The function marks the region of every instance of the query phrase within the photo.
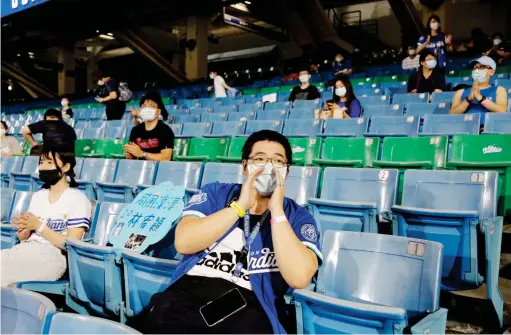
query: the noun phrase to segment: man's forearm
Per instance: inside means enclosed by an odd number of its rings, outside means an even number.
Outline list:
[[[449,113],[452,114],[464,114],[470,105],[467,100],[464,100],[456,106],[451,108]]]
[[[496,103],[486,98],[482,105],[489,111],[492,112],[505,112],[507,111],[506,106],[503,106]]]
[[[26,133],[24,134],[23,135],[23,136],[28,143],[32,146],[35,146],[37,143],[33,137],[31,133]]]

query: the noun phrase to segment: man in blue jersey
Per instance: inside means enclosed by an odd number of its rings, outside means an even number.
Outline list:
[[[154,296],[144,318],[144,333],[285,333],[294,329],[290,326],[297,322],[289,313],[294,308],[285,304],[284,295],[295,289],[308,287],[322,261],[319,242],[320,238],[315,221],[308,211],[291,199],[285,197],[284,183],[292,163],[292,152],[290,144],[286,137],[274,131],[264,130],[253,134],[247,139],[242,152],[242,164],[246,181],[243,185],[235,184],[214,183],[206,185],[189,202],[176,229],[175,247],[184,257],[174,273],[171,286],[164,292]]]

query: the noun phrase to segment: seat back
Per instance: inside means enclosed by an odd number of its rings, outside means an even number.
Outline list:
[[[406,106],[406,112],[405,112],[407,116],[418,116],[423,117],[427,114],[433,114],[435,111],[437,107],[435,104],[421,103],[408,103]]]
[[[377,159],[380,145],[380,138],[343,138],[332,137],[324,139],[323,149],[320,157],[323,159],[339,161],[348,161],[353,162],[349,165],[356,165],[364,167],[371,167],[373,161]]]
[[[184,123],[197,123],[200,121],[201,115],[202,114],[196,114],[192,115],[175,115],[174,118],[174,122],[179,124]]]
[[[202,107],[199,107],[195,108],[191,108],[189,111],[191,116],[192,115],[199,115],[203,114],[212,113],[212,108]]]
[[[169,126],[173,132],[175,136],[180,135],[181,135],[182,128],[182,124],[180,123],[172,123],[174,124],[169,124]]]
[[[383,95],[371,95],[367,96],[364,96],[360,97],[360,101],[363,106],[368,105],[388,105],[390,100],[389,96]]]
[[[117,160],[113,159],[98,159],[88,158],[83,161],[83,164],[80,176],[79,174],[79,179],[90,182],[113,182],[117,165]]]
[[[12,172],[21,172],[23,166],[24,158],[25,157],[19,156],[10,156],[8,157],[3,157],[0,161],[0,171],[2,175],[7,174],[7,175]]]
[[[0,222],[3,223],[7,223],[10,219],[10,213],[14,199],[15,192],[13,189],[3,188],[0,191],[0,199],[1,199],[0,203],[1,217]]]
[[[315,118],[315,110],[312,108],[293,108],[288,116],[289,119],[305,119],[310,120]]]
[[[201,122],[212,122],[223,121],[227,121],[227,119],[228,113],[203,113],[201,116]]]
[[[256,112],[255,111],[251,111],[249,112],[245,112],[229,113],[228,117],[228,121],[240,121],[255,120],[256,116]]]
[[[288,115],[288,111],[283,109],[273,109],[271,110],[266,110],[258,111],[257,114],[256,119],[259,120],[284,120],[286,119]]]
[[[369,118],[365,118],[361,118],[343,119],[326,119],[323,134],[326,135],[338,136],[349,137],[362,137],[367,130],[368,126]]]
[[[317,100],[298,100],[294,101],[293,106],[295,108],[307,108],[312,109],[321,107],[320,106],[320,99],[315,99]]]
[[[127,135],[127,131],[126,127],[107,127],[106,129],[105,138],[108,139],[112,139],[125,138]]]
[[[242,183],[245,181],[245,177],[243,175],[243,169],[241,164],[217,163],[207,163],[205,166],[203,176],[201,182],[201,187],[207,184],[215,182],[224,183]]]
[[[50,323],[51,318],[56,312],[56,307],[52,301],[40,294],[26,290],[2,287],[1,290],[1,315],[0,332],[3,334],[43,334],[47,333]]]
[[[246,103],[248,104],[240,105],[238,108],[238,112],[242,113],[247,112],[252,112],[257,111],[261,109],[261,104],[259,103]]]
[[[237,104],[229,104],[231,105],[226,105],[222,106],[214,107],[213,112],[215,114],[219,113],[223,114],[227,114],[232,112],[236,112],[238,111],[238,107]]]
[[[479,163],[482,167],[486,163],[495,163],[502,162],[504,164],[511,162],[511,134],[497,134],[493,135],[486,135],[482,136],[478,135],[456,135],[452,137],[452,143],[449,161],[472,163]],[[479,167],[473,166],[474,170]]]
[[[188,150],[186,157],[203,157],[205,161],[215,161],[217,156],[224,156],[226,155],[229,142],[229,138],[192,138],[189,143]]]
[[[227,158],[228,157],[233,160],[241,162],[242,158],[242,149],[246,141],[246,138],[242,137],[233,137],[231,139],[227,154]]]
[[[403,105],[395,104],[391,105],[365,105],[364,108],[364,116],[366,117],[379,116],[402,116],[403,114]]]
[[[414,102],[417,103],[427,103],[429,99],[429,93],[420,93],[416,94],[394,94],[392,103],[395,104],[405,104]]]
[[[105,128],[85,128],[83,131],[82,139],[103,139],[105,136]]]
[[[232,136],[243,135],[245,132],[246,122],[242,121],[228,121],[224,122],[214,122],[213,125],[211,134],[218,136]]]
[[[140,334],[139,332],[132,328],[120,323],[97,317],[61,312],[54,315],[51,322],[48,334],[83,334],[85,329],[88,334]]]
[[[12,217],[16,216],[20,215],[28,210],[33,193],[32,192],[20,191],[16,191],[14,197],[10,213],[9,221]]]
[[[90,231],[90,236],[92,236],[95,244],[102,246],[104,246],[107,244],[109,235],[111,231],[117,222],[117,217],[121,211],[127,204],[123,203],[102,202],[98,202],[95,210],[94,217]]]
[[[248,120],[245,132],[246,135],[250,135],[253,133],[258,131],[267,129],[268,130],[273,130],[280,133],[282,132],[283,123],[284,122],[280,120],[268,121],[260,121],[258,120],[256,121]]]
[[[433,169],[445,167],[447,156],[447,152],[448,140],[447,136],[437,136],[433,137],[419,137],[415,138],[395,137],[388,137],[383,140],[383,148],[381,156],[381,160],[389,162],[414,164],[414,162],[419,163],[415,166],[420,166],[421,163],[430,163],[432,166],[423,166],[426,168],[433,168]]]
[[[140,184],[151,184],[154,178],[154,175],[156,170],[157,162],[145,160],[146,161],[138,160],[119,160],[115,175],[114,182],[132,185],[134,187]]]
[[[163,182],[167,181],[171,181],[175,185],[182,185],[186,188],[191,189],[198,189],[200,181],[202,176],[203,168],[203,164],[195,162],[172,162],[160,162],[154,184],[157,185]]]
[[[371,118],[370,124],[368,130],[368,134],[379,136],[403,136],[414,137],[418,135],[420,119],[419,117],[411,116],[375,116]]]
[[[449,135],[464,134],[479,134],[480,124],[480,114],[473,114],[453,115],[449,114],[447,115],[425,115],[422,134]]]
[[[431,103],[434,104],[438,104],[443,102],[446,103],[451,103],[454,97],[455,93],[456,92],[433,92],[432,95]]]
[[[305,167],[291,166],[285,184],[286,196],[293,199],[300,205],[307,205],[308,199],[317,197],[319,186],[321,169],[318,167]]]
[[[291,145],[293,156],[293,165],[312,165],[312,160],[320,157],[322,145],[322,139],[313,137],[309,138],[302,137],[296,138],[290,137],[288,139]],[[241,150],[239,152],[241,155]]]
[[[265,104],[264,107],[265,110],[283,110],[287,111],[290,109],[291,103],[292,102],[287,101],[286,102],[282,102],[268,103]]]
[[[204,135],[209,135],[211,132],[211,128],[212,124],[211,122],[208,122],[204,123],[183,123],[182,127],[181,136],[192,137],[201,137]]]
[[[511,134],[511,113],[507,112],[508,113],[487,113],[485,119],[484,132],[492,133]]]

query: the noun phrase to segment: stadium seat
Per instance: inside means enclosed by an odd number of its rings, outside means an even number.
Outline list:
[[[106,130],[105,135],[105,139],[123,139],[127,137],[125,136],[128,136],[126,127],[107,127]]]
[[[407,170],[405,174],[402,206],[392,206],[393,229],[394,235],[417,237],[442,243],[444,247],[444,260],[442,268],[442,289],[450,291],[480,287],[485,281],[487,298],[491,301],[499,319],[500,328],[503,324],[503,298],[498,286],[499,269],[503,222],[502,217],[497,217],[497,191],[498,173],[494,171],[477,172],[473,171]]]
[[[81,157],[90,158],[112,158],[123,159],[125,158],[124,145],[128,143],[127,139],[122,138],[120,139],[112,139],[96,140],[90,141],[89,148],[90,146],[90,152],[82,152]],[[78,140],[81,141],[89,141],[87,140]],[[75,148],[77,147],[75,144]]]
[[[110,121],[109,122],[109,127],[125,127],[131,124],[133,124],[134,123],[127,120],[112,120]]]
[[[179,102],[182,108],[188,109],[202,106],[199,100],[200,99],[185,99]]]
[[[324,169],[320,198],[310,199],[308,202],[322,234],[329,230],[336,230],[377,233],[389,231],[389,215],[392,205],[396,204],[399,173],[398,170],[387,170],[356,168],[346,168],[328,167]],[[382,225],[379,230],[378,223]]]
[[[332,166],[355,167],[372,167],[372,162],[377,159],[380,145],[380,138],[341,138],[329,137],[324,140],[320,159],[313,159],[312,161],[314,165],[318,165],[323,167]]]
[[[216,182],[223,183],[244,183],[245,179],[243,175],[243,169],[241,164],[217,163],[207,163],[205,166],[202,178],[200,188],[207,184]]]
[[[421,136],[446,135],[479,134],[480,126],[480,114],[463,114],[461,115],[426,115],[424,118],[424,122]]]
[[[240,97],[236,97],[239,99],[224,99],[223,102],[223,106],[234,106],[238,106],[244,104],[245,102],[246,101],[242,98]],[[236,107],[236,111],[237,109],[237,107]]]
[[[181,135],[182,129],[182,124],[180,123],[175,123],[173,124],[169,124],[169,126],[173,132],[175,136]]]
[[[360,117],[362,118],[338,119],[329,119],[325,120],[325,124],[323,134],[320,136],[327,137],[362,137],[367,130],[369,121],[369,118]]]
[[[227,151],[227,155],[225,156],[217,156],[217,161],[222,162],[241,162],[242,158],[242,148],[246,140],[246,138],[242,137],[233,137],[235,138],[231,138],[228,150]]]
[[[488,170],[497,171],[499,174],[499,186],[498,215],[507,216],[511,216],[511,134],[503,134],[501,135],[488,135],[484,136],[476,135],[457,135],[452,137],[452,144],[449,161],[447,163],[447,168],[455,170],[476,170],[483,171]]]
[[[371,105],[389,105],[390,101],[389,96],[381,95],[378,95],[374,96],[366,96],[360,97],[360,102],[362,106]]]
[[[364,105],[364,111],[363,113],[364,117],[381,116],[402,116],[404,112],[403,111],[403,106],[401,105],[395,104],[393,105]]]
[[[212,128],[211,135],[206,135],[203,137],[227,137],[244,135],[246,126],[246,122],[242,121],[227,121],[225,122],[214,122]]]
[[[429,93],[419,93],[417,94],[395,94],[393,97],[392,103],[395,104],[399,104],[404,105],[410,103],[428,103],[429,97]]]
[[[198,108],[191,108],[189,111],[191,116],[192,115],[200,115],[214,112],[212,108],[200,107],[196,107]]]
[[[259,120],[265,120],[263,121],[272,120],[283,120],[287,119],[288,114],[288,110],[278,110],[275,109],[271,110],[266,110],[258,111],[257,114],[256,119]]]
[[[212,123],[210,122],[207,122],[203,123],[183,123],[182,126],[182,130],[180,135],[175,135],[175,137],[183,138],[184,137],[188,138],[197,137],[201,137],[205,135],[207,135],[211,133],[211,129]]]
[[[174,122],[177,123],[181,124],[182,123],[196,123],[200,122],[201,116],[201,114],[195,114],[193,115],[180,115],[174,116]]]
[[[95,182],[105,182],[109,183],[113,182],[117,165],[117,160],[113,159],[88,158],[84,160],[81,172],[79,176],[76,180],[80,190],[84,191],[87,196],[90,200],[96,200],[97,198],[95,188]]]
[[[173,157],[177,161],[190,161],[213,162],[215,161],[217,156],[226,156],[229,143],[229,138],[191,138],[188,145],[188,151],[183,155],[177,155]]]
[[[315,109],[320,108],[321,99],[317,99],[315,100],[295,100],[293,103],[293,108],[304,108]]]
[[[217,107],[222,106],[222,100],[204,99],[200,99],[202,108],[208,108],[213,109]]]
[[[505,113],[487,113],[485,119],[484,130],[483,134],[511,134],[511,112]]]
[[[213,109],[213,113],[222,113],[227,114],[233,112],[237,112],[238,110],[238,105],[234,104],[235,105],[224,106],[220,106],[216,107]]]
[[[229,113],[227,121],[242,121],[255,120],[256,118],[256,112],[254,111],[250,111],[252,112],[243,112]]]
[[[296,138],[290,137],[288,139],[291,145],[293,156],[293,165],[305,165],[307,166],[312,165],[313,159],[316,159],[320,157],[320,154],[323,140],[320,138],[303,138],[305,137]],[[241,147],[239,150],[239,154],[241,154]]]
[[[145,160],[119,160],[116,170],[113,182],[96,182],[97,195],[98,201],[105,202],[103,201],[113,202],[130,203],[134,198],[134,192],[137,185],[142,184],[151,184],[156,170],[157,162]]]
[[[49,328],[51,318],[56,312],[56,306],[51,300],[42,295],[29,291],[12,288],[1,287],[1,315],[0,332],[3,334],[46,334]]]
[[[48,334],[83,334],[85,329],[88,334],[140,334],[139,332],[132,328],[116,322],[96,317],[84,315],[79,315],[71,313],[56,313],[51,319],[51,321]]]
[[[83,132],[82,139],[101,139],[105,138],[105,128],[85,128]]]
[[[433,93],[432,94],[431,102],[432,104],[447,103],[451,103],[454,97],[455,93],[456,92],[435,92]]]
[[[154,186],[166,181],[170,181],[176,185],[182,185],[185,187],[187,194],[195,193],[199,187],[200,181],[203,171],[203,164],[195,162],[182,162],[171,161],[167,162],[159,162],[157,173],[154,180]],[[139,192],[153,185],[148,184],[146,185],[137,185],[138,190]]]
[[[447,317],[447,310],[439,307],[440,295],[440,269],[442,265],[442,245],[431,241],[376,234],[334,231],[326,231],[323,240],[323,255],[325,262],[319,271],[315,292],[304,289],[294,290],[298,334],[390,334],[403,333],[406,328],[409,333],[416,334],[435,333],[440,334],[445,332]]]
[[[20,156],[10,156],[8,157],[3,157],[0,161],[0,165],[1,179],[2,183],[1,188],[8,188],[10,183],[10,174],[13,172],[21,172],[23,167],[24,157]]]
[[[84,129],[89,127],[89,123],[88,121],[80,120],[81,121],[77,121],[74,127],[76,129]]]
[[[249,112],[253,112],[263,109],[260,107],[262,107],[261,103],[247,103],[243,105],[240,105],[238,108],[238,112],[243,113]]]
[[[296,120],[292,119],[285,121],[283,131],[283,135],[290,137],[314,137],[321,133],[323,128],[323,120],[317,119],[313,120],[309,119],[301,120]]]
[[[107,121],[99,120],[92,120],[91,119],[89,128],[104,128],[108,125]]]
[[[10,219],[10,213],[12,206],[14,198],[15,193],[14,189],[2,188],[0,192],[0,200],[1,198],[0,207],[1,214],[0,223],[4,224],[5,223],[9,223]]]
[[[226,113],[205,113],[201,115],[201,122],[212,122],[223,121],[227,121],[227,118],[228,114]]]
[[[371,118],[368,131],[363,135],[369,137],[385,137],[390,136],[399,137],[403,136],[412,137],[416,137],[418,134],[420,119],[419,117],[409,116],[399,116],[395,117],[389,116],[376,116]]]
[[[13,194],[9,189],[2,189],[2,206],[4,202],[8,203],[8,198],[4,199],[4,192],[6,193],[6,197],[12,196],[11,201],[11,207],[6,208],[7,212],[7,216],[3,222],[0,228],[0,249],[7,249],[12,247],[16,244],[17,240],[16,233],[17,229],[12,226],[11,223],[12,218],[20,215],[28,210],[29,206],[32,196],[33,192],[18,191]],[[2,215],[4,215],[4,210],[2,207]]]
[[[272,130],[280,133],[282,132],[283,122],[282,120],[270,120],[266,121],[254,120],[255,121],[251,120],[247,121],[247,127],[246,125],[245,135],[251,135],[251,134],[260,130]]]
[[[266,103],[264,106],[264,110],[283,110],[287,111],[289,110],[291,106],[291,102],[287,101],[285,102],[280,102],[270,103]]]
[[[32,174],[38,174],[39,157],[35,156],[27,156],[24,160],[22,168],[20,172],[11,172],[10,177],[10,188],[22,191],[32,191]]]
[[[290,166],[289,173],[285,182],[285,196],[295,200],[299,205],[306,206],[309,198],[316,198],[318,194],[321,169],[318,167],[308,167]]]

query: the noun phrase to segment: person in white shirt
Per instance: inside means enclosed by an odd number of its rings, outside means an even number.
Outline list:
[[[67,152],[44,151],[40,157],[39,170],[39,177],[44,183],[41,190],[33,194],[28,211],[12,219],[12,226],[18,229],[17,236],[21,242],[12,248],[1,250],[0,254],[1,262],[1,286],[4,287],[20,281],[52,281],[57,280],[63,276],[67,268],[66,257],[62,246],[68,236],[80,240],[90,227],[91,209],[91,203],[84,193],[76,189],[77,185],[73,169],[76,164],[76,160],[73,153]]]
[[[208,91],[209,91],[214,88],[215,97],[218,98],[222,98],[227,97],[227,93],[226,90],[233,92],[233,88],[227,85],[223,77],[219,76],[216,71],[211,71],[209,75],[210,79],[213,79],[214,86],[212,86],[208,87]]]
[[[408,48],[407,52],[409,56],[402,60],[402,66],[403,70],[415,70],[419,68],[420,66],[419,57],[417,56],[416,49],[412,46],[408,46]]]

